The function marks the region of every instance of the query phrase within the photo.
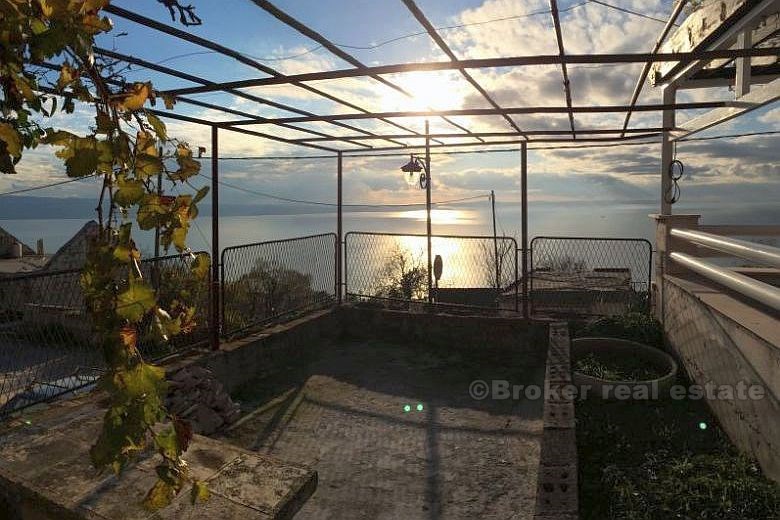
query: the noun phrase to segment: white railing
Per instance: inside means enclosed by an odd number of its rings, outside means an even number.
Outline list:
[[[671,235],[683,239],[701,246],[774,267],[780,268],[780,248],[762,244],[717,235],[696,230],[684,229],[671,229]]]
[[[672,260],[709,279],[766,305],[780,312],[780,289],[771,285],[739,273],[732,269],[721,267],[680,252],[673,252],[669,255]],[[697,245],[773,267],[780,268],[780,248],[722,236],[690,229],[671,229],[670,235]]]

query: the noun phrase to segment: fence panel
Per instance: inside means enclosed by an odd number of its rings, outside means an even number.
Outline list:
[[[437,285],[435,279],[433,299],[437,305],[462,306],[517,311],[517,245],[513,237],[453,236],[432,235],[432,257],[441,256],[443,269]],[[351,300],[370,299],[397,302],[406,306],[411,301],[427,301],[428,295],[427,235],[351,232],[345,235],[345,276],[346,294]]]
[[[222,252],[222,282],[221,291],[223,335],[232,335],[251,328],[292,317],[319,307],[330,305],[335,301],[336,234],[330,233],[297,238],[264,242],[227,248]]]
[[[536,237],[531,241],[530,280],[529,288],[532,309],[534,313],[578,315],[616,315],[632,310],[647,310],[649,306],[649,293],[652,269],[652,244],[644,239],[605,238],[597,237]]]
[[[88,315],[80,283],[81,270],[50,271],[0,278],[0,417],[8,413],[94,383],[104,369],[103,355],[93,338],[91,319]],[[139,341],[139,350],[150,359],[158,358],[174,350],[188,348],[204,340],[207,335],[208,298],[209,284],[201,280],[197,281],[189,275],[190,255],[177,255],[146,260],[142,262],[142,271],[157,291],[160,302],[168,306],[183,287],[190,293],[190,300],[197,305],[196,328],[193,333],[176,337],[168,344],[159,344],[147,339]]]

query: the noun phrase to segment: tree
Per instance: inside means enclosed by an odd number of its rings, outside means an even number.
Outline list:
[[[312,276],[286,267],[280,261],[270,261],[260,258],[255,261],[251,270],[234,281],[225,283],[225,324],[228,330],[242,329],[259,324],[280,316],[304,310],[331,300],[333,296],[321,291],[317,291],[312,288]]]
[[[376,296],[393,299],[411,300],[416,299],[423,299],[427,297],[427,269],[422,264],[420,257],[415,257],[410,253],[396,247],[390,254],[382,270],[378,287],[374,291]]]
[[[99,231],[92,240],[80,282],[108,368],[100,384],[110,397],[103,428],[90,453],[93,465],[120,473],[139,453],[152,446],[162,458],[157,468],[158,479],[145,498],[150,509],[164,507],[190,480],[183,457],[193,432],[190,425],[168,414],[163,405],[166,388],[164,370],[144,361],[136,346],[141,329],[147,323],[162,339],[192,328],[194,311],[184,294],[163,308],[140,268],[141,255],[132,238],[133,225],[145,230],[160,227],[162,245],[184,254],[189,223],[197,216],[197,203],[208,193],[204,188],[194,194],[158,195],[154,181],[160,172],[172,186],[184,185],[201,170],[187,143],[168,136],[164,123],[143,108],[148,103],[155,105],[155,92],[150,82],[125,83],[116,64],[92,53],[96,36],[110,31],[113,23],[101,13],[110,0],[0,0],[0,172],[13,175],[25,151],[43,145],[55,146],[69,178],[100,177],[102,181],[97,208]],[[58,111],[71,115],[77,110],[88,110],[94,117],[93,127],[83,134],[48,127],[45,122]],[[209,256],[197,254],[190,263],[193,274],[204,281],[209,274]],[[193,482],[192,497],[205,498],[208,492],[201,482]],[[49,82],[44,74],[56,58],[58,78]],[[186,14],[194,11],[190,5],[179,12],[183,21],[199,21]],[[166,0],[164,4],[173,14],[179,3]],[[171,109],[175,100],[164,97],[166,107]]]

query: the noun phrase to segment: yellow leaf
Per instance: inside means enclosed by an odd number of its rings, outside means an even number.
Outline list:
[[[6,149],[9,154],[15,157],[20,157],[22,146],[21,139],[18,133],[12,125],[5,123],[0,123],[0,139],[6,143]]]
[[[158,479],[153,487],[148,493],[144,501],[144,505],[150,510],[155,511],[165,507],[171,503],[176,494],[175,488],[161,479]]]
[[[193,483],[191,494],[191,499],[192,505],[199,501],[202,502],[208,500],[210,493],[207,486],[205,482],[195,480]]]
[[[48,0],[38,0],[38,2],[41,8],[41,10],[43,14],[46,18],[50,18],[54,12],[54,8]]]
[[[151,84],[149,83],[139,83],[137,82],[132,85],[119,103],[120,108],[129,111],[134,111],[142,108],[152,93]]]
[[[60,75],[57,82],[57,86],[61,89],[71,84],[78,76],[78,71],[70,66],[67,62],[61,66]]]

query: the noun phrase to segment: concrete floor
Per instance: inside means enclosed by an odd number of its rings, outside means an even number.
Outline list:
[[[318,345],[316,355],[306,363],[249,384],[235,396],[246,410],[253,410],[226,435],[234,443],[287,461],[307,464],[319,472],[319,488],[295,518],[306,519],[430,519],[473,519],[478,518],[531,519],[534,510],[542,423],[542,401],[474,400],[468,395],[469,383],[475,379],[504,379],[516,384],[543,384],[544,367],[530,365],[519,355],[511,352],[465,353],[435,351],[419,346],[392,345],[376,342]],[[408,403],[412,411],[403,411]]]

